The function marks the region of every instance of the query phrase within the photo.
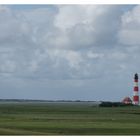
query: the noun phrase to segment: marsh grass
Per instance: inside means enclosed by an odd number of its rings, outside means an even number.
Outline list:
[[[97,107],[87,104],[80,105],[76,104],[58,103],[21,103],[13,104],[15,103],[8,104],[4,103],[0,105],[0,135],[140,135],[140,107]]]

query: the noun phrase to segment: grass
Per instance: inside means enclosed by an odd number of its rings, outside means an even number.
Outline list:
[[[99,107],[94,107],[88,104],[83,104],[77,105],[79,104],[55,103],[16,103],[18,104],[12,103],[4,103],[0,105],[0,135],[140,135],[140,107],[113,107],[109,108]]]

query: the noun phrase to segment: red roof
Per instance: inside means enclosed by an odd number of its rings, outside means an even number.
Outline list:
[[[130,97],[125,97],[122,102],[125,104],[132,104],[132,99],[131,101]]]

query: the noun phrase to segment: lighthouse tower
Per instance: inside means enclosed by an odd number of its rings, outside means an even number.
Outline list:
[[[134,89],[133,102],[134,105],[139,105],[139,98],[138,91],[139,93],[138,82],[138,75],[137,72],[134,76]]]

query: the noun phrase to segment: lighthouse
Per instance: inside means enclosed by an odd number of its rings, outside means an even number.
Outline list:
[[[139,93],[138,82],[138,75],[137,72],[134,76],[134,89],[133,102],[134,105],[139,105],[139,98],[138,91]]]

